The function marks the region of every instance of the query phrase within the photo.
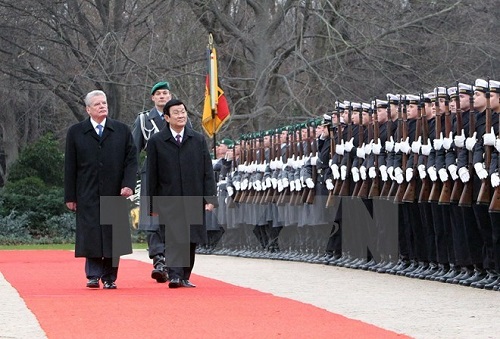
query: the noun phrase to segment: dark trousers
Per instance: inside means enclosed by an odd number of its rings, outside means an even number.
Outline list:
[[[483,259],[482,253],[483,243],[478,225],[472,207],[461,207],[462,209],[463,224],[465,230],[467,246],[469,253],[470,259],[470,263],[474,265],[482,265]]]
[[[157,255],[165,255],[165,225],[159,225],[159,229],[154,231],[147,231],[148,254],[150,259],[154,258]]]
[[[427,254],[427,261],[432,262],[437,262],[435,235],[432,212],[430,204],[427,202],[422,202],[418,204],[419,206],[420,214],[422,223],[422,227],[423,237]]]
[[[85,265],[85,271],[87,279],[98,278],[106,282],[112,282],[116,281],[117,277],[118,270],[119,258],[86,258]]]
[[[195,252],[197,244],[195,243],[190,243],[189,246],[189,266],[179,267],[167,267],[169,278],[173,279],[177,278],[183,280],[183,279],[187,280],[191,278],[190,277],[192,270],[194,266],[195,258]],[[169,256],[167,256],[167,265],[168,263],[171,252],[170,254],[170,251],[168,252]]]
[[[486,269],[494,269],[493,256],[493,246],[492,233],[491,222],[488,211],[488,205],[476,204],[475,202],[473,205],[473,209],[476,219],[477,224],[483,241],[482,251],[483,259],[483,267]]]
[[[493,257],[495,264],[495,270],[500,273],[500,213],[496,212],[494,213],[490,213],[490,216],[492,228],[492,232],[493,252]]]
[[[451,209],[452,227],[453,246],[455,257],[455,264],[462,266],[466,266],[471,264],[469,251],[468,249],[465,230],[465,226],[463,221],[462,208],[457,205],[457,203],[451,203],[450,208]]]

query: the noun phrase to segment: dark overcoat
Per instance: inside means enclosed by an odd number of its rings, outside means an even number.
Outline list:
[[[153,202],[153,213],[160,213],[160,223],[165,223],[166,229],[189,227],[190,243],[206,243],[206,227],[203,222],[194,224],[189,222],[195,211],[203,213],[203,203],[208,202],[217,205],[216,188],[212,163],[207,143],[203,135],[186,126],[184,132],[182,143],[178,145],[171,132],[168,124],[160,132],[153,135],[149,141],[147,149],[147,162],[148,194]],[[159,206],[155,202],[155,197],[200,197],[198,206],[189,206],[170,203]]]
[[[134,190],[136,181],[137,165],[136,150],[129,127],[121,122],[107,118],[101,139],[96,133],[89,118],[70,127],[67,134],[65,157],[65,202],[77,202],[76,219],[76,234],[75,257],[114,257],[132,252],[130,237],[130,226],[128,214],[128,201],[124,198],[120,198],[114,214],[116,220],[114,238],[121,241],[113,247],[112,226],[100,224],[100,197],[109,196],[115,196],[120,197],[121,188],[128,187]]]

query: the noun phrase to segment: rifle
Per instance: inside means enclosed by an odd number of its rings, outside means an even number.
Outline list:
[[[337,123],[336,130],[337,136],[337,140],[335,140],[334,132],[333,119],[332,120],[332,126],[329,126],[330,142],[331,142],[330,153],[330,158],[332,161],[335,156],[336,144],[341,144],[343,136],[343,126],[341,122],[340,109],[340,105],[341,104],[337,103],[337,113],[336,111]],[[328,201],[327,199],[327,207],[333,206],[334,200],[334,196],[339,196],[342,186],[342,182],[340,178],[335,180],[334,189],[330,191]],[[342,158],[343,160],[343,155],[337,155],[338,160],[339,159],[338,163],[341,164]],[[332,205],[328,205],[329,203]]]
[[[313,124],[312,139],[311,152],[311,157],[317,157],[318,155],[316,132],[315,124]],[[311,189],[310,188],[305,202],[308,204],[313,204],[314,202],[316,190],[315,187]],[[312,179],[315,184],[317,180],[317,167],[316,165],[312,165]]]
[[[369,188],[371,185],[372,179],[368,176],[367,172],[365,180],[362,180],[357,196],[357,197],[367,199],[369,194]],[[367,136],[366,143],[370,143],[373,139],[373,128],[372,119],[373,111],[374,111],[372,106],[370,103],[370,107],[368,111],[368,121],[366,129],[367,129]],[[366,158],[370,155],[365,154],[365,162],[366,160],[368,165],[369,163]],[[368,172],[368,167],[367,170]]]
[[[278,206],[282,206],[286,204],[290,201],[290,189],[288,185],[287,187],[283,189],[277,201]],[[291,151],[290,148],[290,131],[288,128],[286,137],[285,156],[285,160],[289,160]],[[284,169],[282,169],[283,173]],[[284,166],[286,166],[285,163]]]
[[[307,134],[307,139],[305,142],[306,151],[305,152],[305,156],[312,157],[312,150],[311,145],[312,141],[311,136],[311,131],[310,126],[311,128],[311,124],[309,121],[307,124],[306,122]],[[310,192],[311,191],[315,189],[310,189],[306,186],[302,191],[301,198],[302,199],[300,199],[302,203],[306,203],[307,202],[307,198]],[[315,179],[315,175],[316,167],[315,165],[312,169],[312,175],[314,175],[314,182],[316,182]]]
[[[419,153],[413,153],[413,164],[412,162],[413,175],[410,181],[407,185],[406,190],[402,199],[403,202],[407,202],[412,203],[416,201],[416,186],[417,181],[416,179],[418,163],[418,157]],[[414,140],[418,140],[422,133],[422,118],[421,101],[422,101],[421,97],[418,106],[417,120],[416,125],[416,129],[414,137]]]
[[[274,160],[276,164],[277,164],[279,160],[281,162],[282,161],[281,156],[281,146],[280,129],[276,129],[275,131],[274,140]],[[273,188],[272,193],[273,191],[271,203],[277,203],[279,198],[279,193],[277,189]],[[278,171],[278,176],[282,169],[275,168],[277,169],[274,171]]]
[[[462,112],[460,104],[460,88],[457,80],[457,95],[455,99],[456,105],[456,132],[455,130],[456,135],[461,136],[462,130],[463,129]],[[454,183],[450,199],[450,202],[455,203],[459,203],[461,193],[463,189],[463,183],[460,179],[456,179]],[[456,157],[458,156],[458,151],[455,149]]]
[[[266,197],[269,191],[269,188],[264,189],[265,183],[265,172],[268,165],[268,160],[266,157],[266,148],[265,141],[267,136],[269,136],[269,131],[264,131],[261,135],[259,147],[259,151],[260,159],[259,164],[262,170],[261,191],[257,192],[257,197],[254,202],[262,205],[266,203]],[[270,148],[269,151],[270,153]]]
[[[270,161],[270,167],[275,160],[276,153],[275,150],[275,133],[270,134],[270,145],[269,149]],[[267,189],[264,196],[264,197],[262,201],[264,204],[273,202],[273,197],[275,196],[276,188],[275,190],[272,186],[268,188]],[[271,177],[273,175],[272,171],[271,173]]]
[[[425,101],[423,93],[421,95],[421,101],[422,123],[422,145],[426,147],[428,140],[429,132],[427,115],[425,105]],[[428,176],[424,177],[426,178],[421,179],[422,183],[419,194],[418,201],[420,203],[424,202],[428,202],[431,189],[431,182]],[[425,166],[427,163],[427,156],[422,154],[423,161],[422,162]],[[413,174],[416,175],[416,173]]]
[[[345,180],[343,180],[341,186],[339,194],[339,196],[348,196],[350,191],[350,181],[349,174],[351,170],[351,158],[350,154],[346,154],[347,158],[346,160],[347,162],[346,167],[347,167]],[[347,141],[350,141],[352,137],[353,132],[352,131],[352,107],[351,103],[349,103],[348,114],[347,131],[348,129]]]
[[[236,145],[233,145],[232,151],[231,168],[231,173],[234,173],[235,169],[236,158],[236,154],[235,149],[236,149]],[[228,200],[227,207],[230,208],[234,208],[235,206],[234,197],[232,197],[228,196]]]
[[[372,199],[380,197],[380,179],[378,169],[379,165],[378,160],[379,155],[373,154],[374,160],[374,167],[377,174],[372,180],[371,186],[369,191],[368,198]],[[373,141],[378,142],[380,137],[379,135],[380,133],[377,108],[377,99],[375,99],[372,118],[373,124]]]
[[[388,102],[387,113],[388,118],[386,124],[386,140],[389,141],[392,134],[392,123],[391,110],[391,106],[390,102]],[[382,188],[380,192],[380,197],[384,199],[388,198],[389,196],[392,183],[390,178],[387,178],[387,179],[383,184]],[[386,158],[388,155],[387,153]]]
[[[442,120],[441,119],[442,115],[440,111],[439,104],[439,91],[437,87],[436,90],[435,105],[436,109],[435,126],[435,138],[440,138],[440,135],[442,131],[442,123],[441,125]],[[439,179],[437,179],[437,180],[433,182],[431,190],[429,197],[429,202],[439,202],[439,199],[441,191],[441,183]],[[437,158],[437,153],[436,156]]]
[[[451,178],[447,178],[449,179],[443,183],[441,193],[438,200],[438,204],[446,205],[450,204],[453,185]],[[449,109],[449,103],[448,98],[446,95],[445,104],[445,137],[448,137],[452,129],[452,122],[451,113]]]
[[[302,136],[301,125],[297,125],[296,128],[295,135],[294,148],[294,154],[295,164],[297,164],[303,157],[303,143]],[[296,186],[295,189],[291,194],[291,196],[290,205],[295,206],[299,205],[302,201],[301,199],[302,197],[302,193],[297,190]],[[300,169],[295,168],[293,169],[294,173],[294,180],[295,178],[295,171],[299,170],[300,172]]]
[[[400,142],[402,137],[403,124],[402,109],[402,101],[401,96],[400,94],[400,99],[398,103],[398,114],[396,135],[396,142]],[[390,189],[388,196],[389,201],[393,196],[394,198],[394,202],[396,202],[396,195],[399,185],[398,185],[396,180],[393,180]]]
[[[257,140],[257,136],[255,133],[252,137],[250,141],[249,158],[249,165],[253,168],[255,168],[257,163],[256,158],[257,160],[257,144],[256,146]],[[243,201],[246,203],[252,203],[255,196],[255,192],[252,186],[251,177],[255,174],[255,170],[250,173],[249,182],[246,192],[246,199]]]
[[[468,207],[472,206],[473,194],[473,163],[472,165],[473,159],[473,151],[468,151],[468,167],[470,178],[470,180],[465,183],[459,200],[459,206],[464,207]],[[469,100],[470,104],[469,119],[469,137],[473,135],[475,131],[475,112],[473,104],[474,104],[474,96],[470,94],[470,98]]]
[[[246,165],[246,135],[241,136],[241,141],[240,152],[241,162],[239,162],[243,165]],[[242,200],[242,196],[244,196],[244,194],[243,190],[239,189],[235,193],[233,201],[236,203],[240,203]],[[242,176],[242,173],[239,173],[240,177]]]
[[[482,179],[480,190],[477,199],[477,204],[490,204],[491,200],[491,194],[490,196],[491,188],[490,182],[488,178]],[[490,99],[489,78],[488,80],[488,87],[486,93],[486,102],[485,121],[486,119],[485,128],[485,133],[490,133],[492,126],[492,115],[490,103]],[[487,145],[483,145],[485,154],[484,152],[485,166],[488,171],[491,163],[492,146]]]
[[[500,212],[500,186],[497,186],[494,191],[493,196],[491,202],[489,206],[489,212],[492,213],[496,213]],[[497,152],[497,171],[500,171],[500,152]],[[496,142],[500,142],[500,118],[499,116],[498,123],[498,131],[499,135],[496,141]]]
[[[330,158],[333,162],[334,155],[335,157],[336,142],[333,127],[334,129],[333,120],[332,118],[332,124],[327,127],[329,131],[330,143]],[[326,208],[331,207],[334,205],[335,199],[335,192],[338,186],[340,187],[340,183],[339,185],[337,185],[338,179],[334,185],[333,189],[329,191],[328,197],[325,206]],[[340,110],[338,104],[337,107],[337,136],[339,136],[339,128],[341,132],[342,127],[340,121]],[[340,136],[339,139],[340,141]]]
[[[358,147],[364,147],[364,130],[362,113],[362,109],[361,106],[358,110],[359,121],[358,126]],[[361,177],[355,184],[354,190],[353,191],[352,198],[357,197],[361,187],[362,183]],[[363,159],[358,159],[360,164],[361,163]],[[352,166],[351,164],[351,168],[352,170]]]
[[[401,141],[405,141],[408,137],[408,129],[407,112],[407,108],[406,99],[402,104],[403,108],[402,119],[402,132]],[[395,203],[403,203],[403,198],[407,188],[407,180],[403,179],[402,183],[398,185],[396,193],[394,200]],[[402,157],[401,168],[404,176],[405,176],[408,157],[408,155],[406,152],[402,152]]]

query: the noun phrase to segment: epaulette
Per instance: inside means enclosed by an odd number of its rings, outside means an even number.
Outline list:
[[[146,110],[147,111],[142,111],[136,114],[140,115],[143,114],[147,114],[150,112]]]

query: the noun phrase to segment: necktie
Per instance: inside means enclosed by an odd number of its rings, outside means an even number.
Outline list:
[[[175,138],[176,138],[176,141],[179,146],[181,143],[181,135],[179,134],[177,134]]]
[[[99,124],[97,126],[98,132],[98,136],[101,137],[102,135],[103,130],[103,126]]]

